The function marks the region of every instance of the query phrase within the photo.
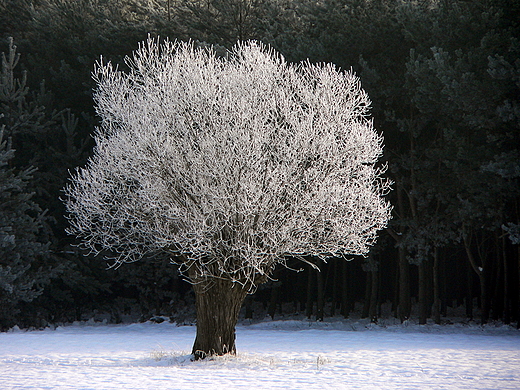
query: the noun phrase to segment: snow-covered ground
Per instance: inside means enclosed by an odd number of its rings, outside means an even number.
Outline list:
[[[191,362],[188,355],[195,335],[195,326],[178,326],[166,322],[123,325],[78,324],[39,331],[14,331],[0,334],[0,389],[12,389],[232,389],[236,388],[261,389],[520,389],[520,330],[496,324],[483,326],[458,324],[438,326],[434,325],[396,324],[394,320],[386,320],[374,325],[362,320],[338,320],[318,323],[305,321],[269,321],[252,324],[243,323],[237,327],[238,356]]]

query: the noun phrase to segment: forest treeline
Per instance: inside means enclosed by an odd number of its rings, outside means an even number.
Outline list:
[[[176,267],[165,257],[148,258],[133,264],[107,269],[107,261],[80,253],[73,238],[65,233],[67,222],[61,198],[71,171],[86,162],[93,146],[92,135],[98,119],[93,111],[91,71],[101,55],[125,68],[124,59],[149,35],[192,41],[224,51],[239,40],[255,39],[271,45],[290,61],[331,62],[344,69],[354,69],[372,100],[375,127],[384,135],[387,175],[394,183],[389,199],[394,206],[393,218],[368,257],[319,262],[321,273],[295,261],[288,264],[302,273],[282,268],[245,303],[246,316],[298,311],[316,319],[339,314],[348,316],[356,303],[362,303],[362,316],[377,320],[384,302],[401,321],[414,316],[423,324],[429,318],[440,324],[450,308],[464,306],[467,318],[520,324],[520,24],[520,2],[513,0],[322,0],[0,0],[0,50],[3,54],[0,81],[0,328],[7,329],[15,324],[28,327],[107,316],[115,323],[129,317],[146,319],[162,315],[181,321],[189,318],[195,306],[190,286],[179,277]]]

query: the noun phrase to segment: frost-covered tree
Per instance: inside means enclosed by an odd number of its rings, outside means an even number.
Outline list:
[[[211,50],[195,48],[192,44],[148,39],[126,62],[130,69],[127,74],[100,60],[93,74],[97,84],[95,103],[101,123],[95,135],[96,148],[86,167],[78,170],[66,190],[66,203],[71,225],[70,233],[77,235],[84,247],[96,253],[112,252],[117,265],[138,260],[148,253],[168,252],[194,287],[197,310],[197,334],[193,349],[194,358],[235,352],[235,326],[245,296],[268,279],[277,264],[284,265],[286,256],[303,259],[341,257],[350,254],[365,255],[389,219],[391,206],[383,198],[390,185],[381,176],[385,169],[375,167],[382,152],[382,138],[374,129],[369,114],[370,101],[354,73],[341,71],[332,65],[289,64],[273,50],[255,42],[239,43],[226,57],[218,57]]]

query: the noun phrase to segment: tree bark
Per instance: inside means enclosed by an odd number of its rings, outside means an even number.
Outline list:
[[[309,266],[308,273],[307,289],[306,310],[306,315],[309,320],[312,317],[313,313],[313,289],[314,291],[313,285],[313,281],[314,277],[313,272],[315,272],[315,269],[313,267]]]
[[[506,251],[506,240],[505,236],[500,239],[501,251],[503,262],[504,273],[503,274],[504,279],[503,282],[504,283],[503,292],[504,301],[503,303],[504,307],[503,314],[503,320],[505,324],[510,324],[511,320],[511,310],[509,292],[509,269],[507,256]]]
[[[342,261],[342,274],[341,297],[341,314],[344,318],[348,318],[350,310],[350,305],[349,282],[349,263],[346,261]],[[520,266],[519,268],[519,274],[520,272]]]
[[[399,247],[399,297],[398,312],[398,316],[402,322],[409,319],[411,311],[411,301],[410,286],[409,263],[406,257],[406,253],[403,248]]]
[[[487,290],[487,285],[485,269],[485,265],[478,266],[475,258],[473,255],[471,245],[471,238],[470,234],[463,234],[463,239],[464,245],[468,259],[473,269],[478,276],[480,284],[481,306],[481,320],[482,324],[487,324],[489,317],[489,302]]]
[[[252,319],[253,317],[252,299],[251,296],[247,296],[245,300],[245,319]]]
[[[518,288],[517,310],[516,316],[517,322],[517,329],[520,329],[520,288]],[[520,283],[520,244],[517,249],[517,267],[518,279]]]
[[[409,263],[406,254],[406,250],[398,244],[401,242],[401,234],[395,232],[391,229],[387,229],[387,231],[396,241],[398,245],[398,294],[397,317],[403,322],[409,318],[411,313],[411,297],[410,286]],[[400,205],[403,202],[399,202]]]
[[[318,258],[317,262],[319,269],[317,272],[317,300],[316,321],[324,321],[324,279],[323,281],[324,264],[322,260]]]
[[[332,298],[332,302],[331,311],[330,313],[331,317],[334,317],[336,313],[336,309],[338,298],[337,290],[338,288],[338,262],[333,262],[335,263],[331,264],[331,268],[333,272],[333,277]]]
[[[379,292],[379,285],[378,270],[373,270],[370,272],[371,276],[371,288],[370,303],[368,315],[372,323],[377,323],[378,318],[379,296],[378,298]]]
[[[195,340],[192,351],[195,360],[202,359],[208,356],[230,354],[236,354],[235,335],[235,328],[243,301],[247,295],[247,289],[237,283],[222,279],[209,279],[204,281],[193,284],[196,298],[197,320],[197,331]]]
[[[494,282],[493,297],[490,296],[490,310],[492,315],[492,319],[496,321],[500,319],[504,312],[505,308],[504,304],[505,302],[503,298],[502,292],[506,287],[506,285],[502,283],[504,280],[503,273],[504,275],[503,269],[504,263],[501,255],[500,246],[500,239],[496,233],[494,245],[495,253],[495,258],[493,262],[493,276]]]
[[[399,300],[397,310],[397,314],[401,321],[402,322],[409,319],[411,312],[411,299],[410,286],[409,263],[406,254],[406,249],[399,245],[401,243],[403,231],[397,233],[390,229],[386,229],[396,241],[398,245],[399,285]],[[397,181],[396,191],[398,200],[397,204],[400,216],[404,217],[406,213],[405,211],[403,189],[402,185]],[[415,208],[413,200],[409,197],[412,214],[413,216]],[[412,150],[414,149],[413,138],[411,139],[412,145]]]
[[[471,265],[468,263],[466,266],[466,289],[465,296],[466,316],[470,322],[473,320],[473,274],[471,269]]]
[[[277,307],[278,306],[279,292],[281,286],[281,282],[277,281],[274,281],[272,285],[270,301],[268,308],[268,314],[271,318],[273,321],[275,316]]]
[[[433,316],[435,324],[440,324],[441,322],[440,316],[441,308],[440,290],[439,281],[439,258],[438,247],[434,247],[434,252],[433,277],[433,293],[434,297],[433,302]]]
[[[371,287],[372,279],[371,281],[370,271],[366,271],[366,276],[365,280],[366,280],[365,286],[364,303],[361,315],[361,318],[367,318],[369,315],[370,304],[371,292]]]
[[[426,260],[422,260],[419,266],[419,324],[423,325],[427,323],[427,273],[426,266],[427,268]]]

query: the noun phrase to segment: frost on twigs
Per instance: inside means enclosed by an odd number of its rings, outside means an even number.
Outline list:
[[[66,190],[70,232],[80,238],[83,246],[97,253],[111,250],[117,264],[134,261],[149,253],[167,251],[180,261],[192,280],[220,278],[237,282],[250,289],[267,277],[277,263],[283,263],[285,256],[314,256],[327,257],[366,253],[390,217],[390,206],[384,197],[390,186],[377,162],[382,153],[382,138],[374,129],[369,114],[370,101],[353,72],[340,70],[331,65],[289,64],[272,49],[256,42],[239,43],[227,57],[217,57],[211,50],[194,48],[193,44],[149,39],[126,61],[131,71],[124,73],[108,63],[99,62],[94,70],[96,107],[101,123],[95,134],[96,148],[86,167],[77,170]]]

